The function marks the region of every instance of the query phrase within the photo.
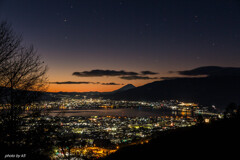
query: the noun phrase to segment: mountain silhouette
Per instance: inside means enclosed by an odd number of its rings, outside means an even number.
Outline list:
[[[128,84],[124,86],[119,89],[116,90],[111,93],[118,93],[126,91],[130,89],[137,88],[135,86],[131,84]]]
[[[204,105],[216,105],[217,107],[224,108],[231,102],[240,103],[240,76],[213,76],[215,77],[193,78],[178,78],[160,81],[156,81],[139,87],[134,88],[118,93],[112,95],[108,95],[108,98],[119,100],[142,100],[151,101],[166,100],[175,99],[183,101],[194,102]]]

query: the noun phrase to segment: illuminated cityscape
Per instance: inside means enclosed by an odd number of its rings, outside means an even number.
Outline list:
[[[46,102],[40,106],[44,111],[45,116],[41,118],[55,126],[60,126],[61,128],[57,134],[63,134],[70,139],[74,137],[74,141],[69,151],[67,147],[58,147],[56,138],[56,145],[54,148],[52,158],[63,159],[66,155],[74,157],[82,158],[86,157],[92,159],[101,157],[105,157],[115,152],[120,148],[128,146],[148,143],[152,138],[153,135],[163,131],[184,127],[190,127],[196,125],[198,122],[198,114],[203,115],[205,124],[210,121],[222,118],[222,114],[216,112],[218,111],[211,112],[205,107],[200,107],[196,104],[192,103],[183,103],[176,100],[153,102],[137,101],[119,101],[89,98],[91,99],[81,98],[73,99],[66,96],[58,101]],[[22,127],[23,131],[28,131],[29,127],[39,122],[38,121],[31,123],[31,118],[24,119],[27,122],[25,127]],[[29,112],[41,104],[35,104],[26,108],[26,113]],[[52,135],[53,139],[57,135]]]
[[[240,0],[83,0],[0,0],[0,156],[0,160],[16,159],[21,160],[129,160],[182,159],[220,159],[224,157],[228,159],[239,159],[240,111],[240,7]]]

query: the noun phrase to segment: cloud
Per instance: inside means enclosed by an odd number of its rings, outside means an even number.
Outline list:
[[[125,84],[120,84],[112,82],[108,83],[101,83],[101,85],[123,85]]]
[[[102,70],[98,69],[98,70],[85,71],[81,72],[74,72],[72,75],[80,77],[95,77],[110,76],[129,76],[138,75],[138,73],[136,72],[127,72],[123,70],[118,71],[112,70]]]
[[[217,72],[223,69],[222,67],[212,66],[204,66],[206,67],[201,67],[190,70],[178,71],[176,72],[179,73],[180,75],[193,76],[206,75],[210,75],[215,72]]]
[[[141,74],[144,75],[153,75],[158,74],[158,73],[150,71],[141,71]]]
[[[120,79],[129,80],[145,80],[156,79],[160,79],[156,77],[140,76],[123,76],[119,78],[122,78]]]
[[[240,76],[240,68],[234,67],[227,67],[211,66],[203,66],[205,67],[201,67],[190,70],[181,71],[177,71],[178,74],[186,76]]]
[[[61,84],[59,85],[64,84],[93,84],[108,85],[122,85],[124,84],[120,84],[113,82],[107,83],[93,82],[83,82],[85,81],[81,82],[69,81],[66,81],[62,82],[50,82],[50,84]]]
[[[79,82],[69,81],[65,81],[63,82],[50,82],[50,84],[97,84],[100,82]]]
[[[118,71],[114,70],[105,70],[97,69],[95,70],[79,72],[75,72],[71,75],[82,77],[94,77],[111,76],[132,76],[149,75],[153,75],[158,74],[158,73],[150,71],[141,71],[140,73],[134,72],[129,72],[122,70]]]
[[[145,75],[154,75],[158,74],[158,73],[150,71],[142,71],[138,73],[139,72],[129,72],[122,70],[118,71],[114,70],[105,70],[97,69],[95,70],[85,71],[79,72],[75,72],[72,74],[73,76],[84,77],[108,77],[113,76],[121,78],[119,79],[130,80],[145,80],[156,79],[160,79],[156,77],[150,77]],[[102,85],[120,85],[122,84],[112,83],[102,83]]]
[[[187,78],[185,77],[162,77],[159,79],[166,80],[172,80],[180,78]]]

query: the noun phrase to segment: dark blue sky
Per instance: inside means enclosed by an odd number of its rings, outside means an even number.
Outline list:
[[[49,79],[52,81],[89,81],[89,78],[81,78],[72,76],[73,72],[91,71],[92,69],[113,70],[119,70],[139,72],[147,70],[159,73],[158,77],[165,76],[171,76],[168,71],[191,69],[196,67],[213,65],[222,66],[240,67],[240,1],[236,0],[120,0],[29,0],[0,0],[0,20],[7,20],[18,34],[22,34],[25,44],[33,44],[39,53],[49,65]],[[91,81],[127,83],[133,83],[136,85],[141,85],[154,80],[136,80],[131,82],[114,77],[101,77]],[[103,86],[112,88],[104,89],[100,87],[95,90],[111,90],[114,86]]]

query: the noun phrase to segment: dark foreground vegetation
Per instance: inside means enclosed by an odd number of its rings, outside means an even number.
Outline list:
[[[123,148],[106,158],[103,160],[123,160],[130,159],[135,160],[146,159],[144,160],[169,158],[171,159],[175,158],[192,159],[198,158],[199,159],[207,159],[211,158],[218,159],[216,158],[226,157],[230,159],[234,157],[236,158],[239,157],[240,125],[240,116],[232,118],[228,118],[207,124],[200,124],[196,126],[187,128],[180,128],[175,130],[171,130],[163,132],[156,134],[152,140],[148,143],[141,145],[131,146]]]

